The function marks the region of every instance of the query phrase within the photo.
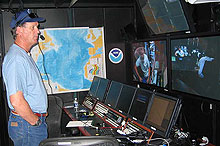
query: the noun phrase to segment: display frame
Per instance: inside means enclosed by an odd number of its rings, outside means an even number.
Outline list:
[[[153,94],[149,109],[148,114],[146,118],[143,123],[144,125],[145,126],[155,132],[155,134],[157,134],[165,138],[169,137],[169,136],[174,125],[175,125],[179,115],[182,105],[182,99],[169,95],[160,93],[159,94],[158,92]],[[152,123],[153,122],[149,122],[151,117],[150,117],[152,113],[151,114],[151,110],[154,111],[153,106],[154,102],[156,99],[156,97],[163,98],[168,101],[175,101],[175,105],[173,106],[173,110],[171,115],[170,113],[170,119],[167,125],[167,127],[165,127],[165,131],[163,128],[162,130],[162,126],[157,125]],[[161,110],[161,105],[160,108]],[[163,113],[166,114],[168,113]],[[170,109],[170,106],[169,107]]]
[[[118,101],[119,95],[120,95],[122,88],[123,84],[121,83],[116,81],[111,81],[111,83],[109,84],[109,89],[108,89],[108,92],[106,93],[106,96],[104,100],[104,103],[110,107],[113,108],[115,108]],[[112,84],[115,84],[119,86],[119,88],[116,89],[120,90],[117,92],[116,93],[118,93],[118,95],[116,95],[117,97],[114,98],[115,99],[113,104],[109,102],[112,101],[112,96],[114,96],[114,95],[111,95],[111,98],[110,99],[108,98],[111,91],[111,94],[113,93],[113,94],[115,94],[115,92],[112,91],[110,90],[113,90],[114,88],[112,89]],[[109,99],[110,101],[108,101]],[[111,99],[111,100],[110,100]]]
[[[144,86],[147,85],[154,88],[161,89],[168,89],[169,87],[169,60],[168,53],[169,55],[168,49],[169,43],[169,39],[166,37],[153,37],[151,38],[138,40],[134,40],[128,43],[129,46],[131,51],[130,56],[130,67],[131,65],[129,72],[131,72],[130,77],[131,80],[136,83]],[[143,43],[148,42],[153,42],[151,41],[157,42],[164,41],[163,59],[161,61],[161,57],[160,56],[159,60],[154,60],[154,62],[151,61],[149,55],[150,53],[148,52],[148,60],[149,58],[151,68],[149,77],[147,77],[152,79],[148,80],[147,81],[147,82],[140,81],[137,76],[134,68],[135,68],[136,63],[137,59],[135,56],[135,52],[137,52],[137,48],[144,45]],[[162,72],[160,76],[161,77],[163,77],[163,85],[158,85],[158,82],[159,80],[156,81],[156,85],[152,80],[155,76],[154,72],[152,72],[156,67],[154,66],[159,66],[158,70],[157,68],[157,73],[160,72],[158,73]],[[159,55],[156,54],[155,59],[159,56]],[[139,72],[141,72],[141,68],[139,66]],[[155,50],[158,50],[157,44]],[[161,53],[161,49],[159,53],[162,57]],[[147,49],[145,44],[145,49],[146,51]],[[148,50],[149,52],[150,50],[150,48],[148,48]],[[137,44],[137,46],[134,45]],[[152,68],[155,67],[154,69]],[[162,68],[163,66],[163,70]],[[152,83],[149,83],[150,82]]]
[[[128,117],[137,122],[143,124],[144,120],[145,122],[146,117],[148,114],[151,102],[152,102],[152,97],[154,92],[153,91],[142,88],[137,88],[137,90],[134,96],[134,98],[131,104],[130,108],[128,112]],[[144,92],[147,92],[147,94],[151,94],[150,97],[149,96],[147,100],[145,104],[144,101],[143,101],[138,100],[138,97],[137,97],[139,93],[143,93],[141,94],[142,96]],[[137,112],[138,113],[139,111],[137,110],[142,110],[140,111],[144,112],[142,119],[141,120],[140,116],[138,117],[134,115],[138,115],[136,113]],[[136,109],[133,109],[133,111],[132,110],[132,108],[134,108]],[[131,112],[135,112],[135,113],[131,114],[133,113]],[[142,105],[139,104],[141,104],[142,102]],[[139,101],[139,103],[137,102]]]
[[[151,28],[146,21],[144,13],[142,9],[141,2],[139,2],[144,0],[136,0],[136,4],[138,9],[140,10],[141,16],[143,18],[145,26],[147,29],[150,37],[151,36],[158,36],[173,35],[180,34],[189,33],[193,32],[192,33],[196,32],[196,31],[193,21],[192,14],[190,13],[193,13],[193,8],[187,4],[184,0],[179,0],[180,6],[181,8],[182,6],[182,13],[186,21],[187,27],[189,28],[177,31],[171,31],[158,33],[154,33]],[[171,3],[174,1],[170,1]],[[175,8],[176,10],[176,7]]]
[[[173,46],[172,41],[177,40],[182,40],[186,39],[197,38],[197,36],[200,40],[202,38],[206,38],[219,37],[220,40],[220,32],[204,32],[202,33],[196,33],[173,36],[172,35],[169,39],[169,51],[170,77],[170,89],[175,92],[177,93],[181,93],[183,95],[188,95],[193,96],[196,98],[202,98],[205,100],[214,100],[212,101],[220,100],[214,97],[210,97],[210,96],[206,94],[210,93],[208,92],[205,93],[206,88],[210,86],[207,85],[200,89],[194,90],[193,86],[196,86],[194,85],[189,85],[191,86],[186,85],[181,82],[181,85],[184,85],[184,90],[180,89],[180,84],[178,88],[176,81],[173,81],[177,79],[175,76],[179,76],[177,75],[180,74],[183,76],[184,69],[183,71],[175,69],[174,65],[174,61]],[[199,49],[195,47],[194,52],[200,52],[201,56],[205,56],[207,55],[212,59],[212,54],[216,57],[213,57],[214,61],[210,62],[206,61],[204,68],[212,66],[212,70],[214,69],[220,71],[220,67],[216,68],[217,66],[218,62],[220,62],[220,56],[216,56],[220,53],[219,49],[217,49],[218,45],[214,45],[217,47],[209,50],[209,48],[205,47],[208,44],[204,45],[203,44],[202,51]],[[190,82],[196,83],[201,86],[206,81],[198,81],[199,77],[196,75],[193,76],[195,77],[191,77]],[[212,80],[213,81],[210,85],[214,83],[217,86],[212,89],[217,88],[215,93],[212,94],[215,96],[219,94],[216,92],[220,90],[220,85],[217,84],[218,79],[214,79],[216,80]],[[194,68],[195,73],[200,71],[200,67],[195,65]],[[191,73],[189,72],[193,72],[189,67],[186,72],[190,78]],[[212,74],[211,77],[215,77],[218,78],[218,74]],[[204,77],[202,80],[205,80],[209,82],[210,80]],[[199,61],[198,60],[202,58],[203,57],[198,57],[197,61],[196,65]],[[195,61],[190,61],[190,64],[193,64]],[[217,62],[213,63],[216,65],[215,68],[212,63],[215,61]],[[219,45],[220,45],[220,41],[216,41]],[[215,44],[210,42],[211,46]],[[213,49],[215,53],[210,53],[211,52],[213,52]],[[208,53],[203,52],[203,51],[207,51]],[[208,55],[209,54],[211,54],[211,56]],[[190,88],[188,87],[192,87],[192,89]],[[197,91],[201,91],[201,93],[199,92]],[[198,47],[201,48],[201,47],[202,46]]]
[[[130,109],[134,99],[137,89],[136,87],[130,85],[124,84],[122,84],[121,92],[120,93],[118,97],[117,102],[115,106],[115,109],[124,115],[128,115],[129,109]],[[122,99],[126,99],[126,97],[121,95],[125,94],[123,93],[128,93],[128,91],[134,90],[133,91],[132,97],[130,97],[130,100],[124,100]],[[125,90],[126,92],[124,92],[124,87],[125,88],[128,88],[129,90],[127,90]],[[127,102],[127,105],[129,106],[125,106],[125,101]],[[129,102],[127,101],[131,101]]]
[[[100,79],[100,77],[96,76],[94,76],[89,90],[88,93],[88,95],[94,98],[96,95],[97,90],[99,85]],[[98,85],[94,86],[96,82],[93,81],[97,80],[97,84]],[[94,95],[93,92],[93,88],[96,87],[96,89],[94,89]],[[91,91],[91,89],[92,89],[92,90]]]
[[[104,102],[106,94],[107,94],[110,82],[112,82],[110,80],[105,78],[99,77],[100,79],[99,78],[99,83],[96,91],[95,98],[100,101],[103,102]],[[105,86],[105,88],[104,88],[103,87],[103,82]],[[100,90],[100,86],[102,86],[101,88],[102,90]],[[105,92],[104,90],[102,89],[105,89]]]

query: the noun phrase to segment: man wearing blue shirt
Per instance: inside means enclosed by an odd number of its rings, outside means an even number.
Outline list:
[[[40,33],[38,27],[38,23],[46,20],[44,18],[40,18],[35,15],[28,10],[24,10],[15,14],[11,21],[10,26],[12,29],[12,33],[15,40],[13,45],[10,48],[4,59],[2,68],[3,76],[7,92],[7,97],[8,105],[11,111],[9,118],[8,125],[8,129],[10,137],[14,143],[14,146],[38,146],[41,141],[47,138],[47,126],[45,122],[46,115],[47,111],[47,94],[41,78],[40,73],[38,69],[29,52],[33,46],[38,43],[38,37]]]

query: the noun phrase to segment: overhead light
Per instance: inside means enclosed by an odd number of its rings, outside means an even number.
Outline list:
[[[79,0],[71,0],[69,7],[71,7]]]
[[[196,4],[207,3],[216,2],[220,2],[220,0],[185,0],[185,1],[190,3],[191,4]]]

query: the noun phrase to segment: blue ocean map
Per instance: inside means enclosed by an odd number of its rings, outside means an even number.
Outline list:
[[[61,92],[78,91],[81,89],[90,89],[92,79],[90,74],[91,70],[94,71],[92,75],[95,76],[94,72],[100,74],[100,69],[104,69],[98,64],[91,64],[98,61],[100,63],[100,55],[103,57],[104,51],[104,46],[95,46],[97,42],[95,42],[98,38],[103,36],[96,32],[91,35],[97,34],[97,38],[93,37],[93,39],[89,38],[89,34],[93,32],[88,29],[49,29],[44,32],[45,38],[46,38],[44,42],[41,42],[42,51],[44,55],[36,51],[35,51],[37,58],[36,63],[41,73],[43,79],[47,84],[52,84],[54,92]],[[89,52],[89,49],[93,49],[93,50]],[[103,58],[101,60],[105,60]],[[103,75],[105,73],[101,73]]]

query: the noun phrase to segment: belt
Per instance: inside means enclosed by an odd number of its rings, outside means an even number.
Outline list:
[[[39,117],[46,117],[48,114],[49,113],[33,113]],[[14,114],[19,116],[19,115],[16,111],[12,110],[11,112]]]

